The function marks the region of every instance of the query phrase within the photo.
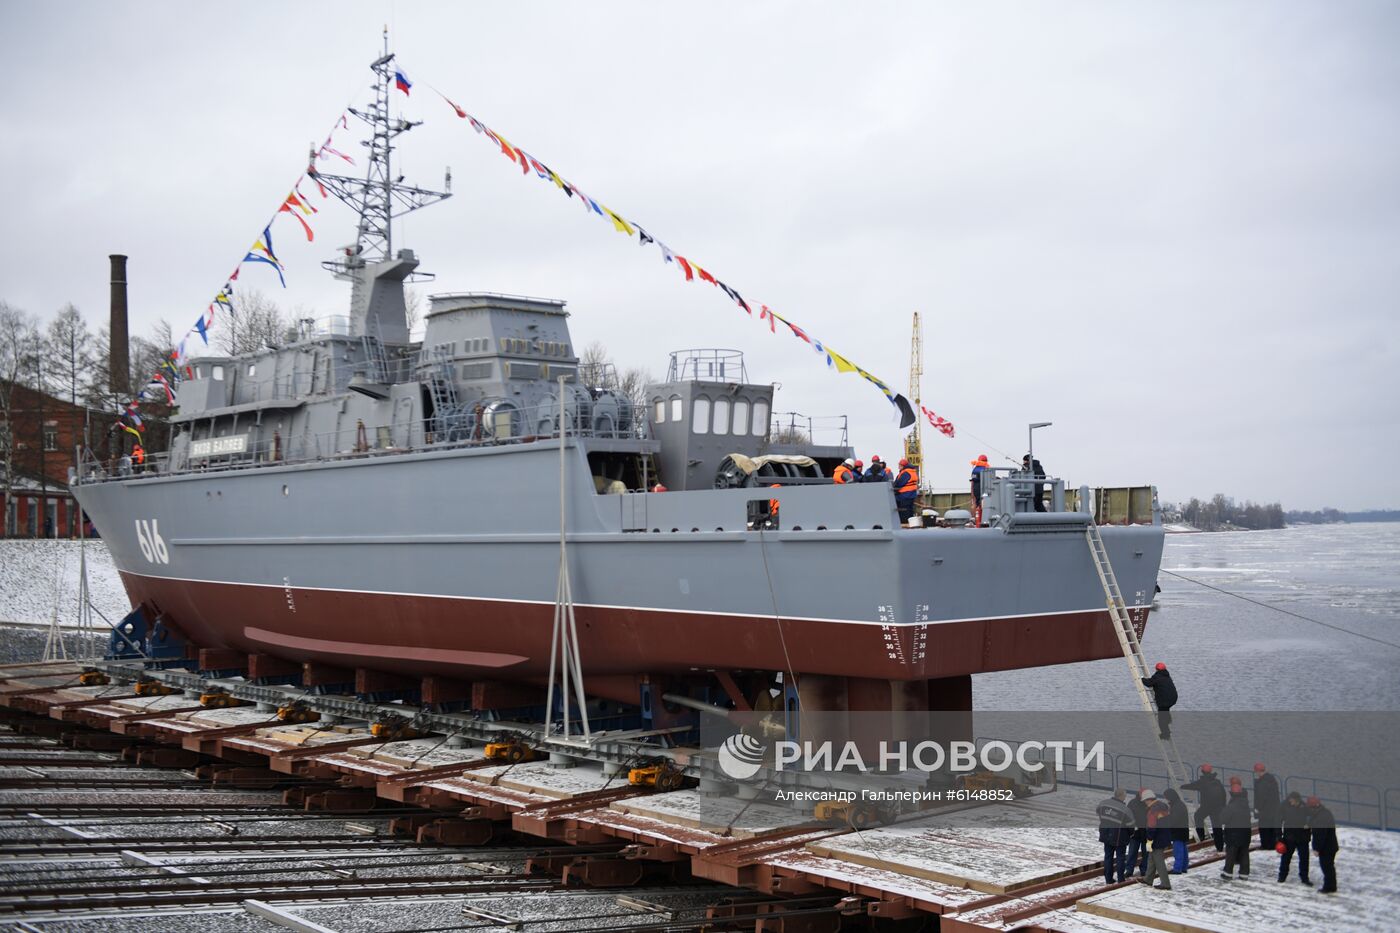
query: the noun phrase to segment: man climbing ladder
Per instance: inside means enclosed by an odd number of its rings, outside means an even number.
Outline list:
[[[1152,690],[1154,701],[1158,711],[1159,739],[1167,740],[1171,738],[1170,730],[1171,718],[1170,710],[1178,700],[1177,690],[1165,663],[1158,662],[1151,677],[1142,678],[1143,684]]]
[[[1160,755],[1166,770],[1169,786],[1179,788],[1190,776],[1181,760],[1169,731],[1170,716],[1163,720],[1160,705],[1155,710],[1153,695],[1149,693],[1148,686],[1152,683],[1136,629],[1133,624],[1121,595],[1106,548],[1096,525],[1091,521],[1086,528],[1086,536],[1092,558],[1101,582],[1113,627],[1130,670],[1144,710],[1150,714],[1157,713],[1156,737]],[[1170,691],[1170,706],[1175,704],[1176,692],[1173,684]],[[1171,682],[1164,665],[1158,665],[1158,673],[1166,674],[1166,681]]]

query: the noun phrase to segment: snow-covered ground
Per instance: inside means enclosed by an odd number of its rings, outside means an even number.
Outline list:
[[[48,624],[57,608],[60,625],[77,625],[78,619],[80,541],[38,539],[0,539],[0,622]],[[111,621],[116,622],[129,611],[129,602],[105,544],[100,541],[88,541],[85,545],[90,593],[93,605]],[[95,623],[102,626],[101,620],[94,618]]]

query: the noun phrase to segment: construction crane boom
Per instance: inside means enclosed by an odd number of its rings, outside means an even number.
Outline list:
[[[928,481],[924,478],[922,460],[921,421],[921,386],[923,367],[922,338],[919,313],[914,311],[912,329],[910,375],[909,396],[912,400],[916,413],[913,429],[905,440],[905,457],[919,473],[921,486],[926,487]]]

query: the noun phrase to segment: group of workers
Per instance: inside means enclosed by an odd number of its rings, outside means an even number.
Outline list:
[[[1197,842],[1205,842],[1207,819],[1214,848],[1225,855],[1221,879],[1249,878],[1253,819],[1258,818],[1260,849],[1276,851],[1281,856],[1277,881],[1286,882],[1294,854],[1298,856],[1299,878],[1309,886],[1309,847],[1317,854],[1323,876],[1322,893],[1337,892],[1334,861],[1338,846],[1334,814],[1315,796],[1304,797],[1292,791],[1281,802],[1279,781],[1261,762],[1254,765],[1253,805],[1240,777],[1231,777],[1226,788],[1210,763],[1201,764],[1197,780],[1181,785],[1181,790],[1199,794],[1194,823]],[[1187,872],[1190,829],[1186,805],[1175,788],[1168,788],[1160,801],[1152,790],[1145,787],[1129,802],[1122,788],[1098,806],[1099,834],[1105,852],[1104,871],[1106,883],[1122,882],[1138,871],[1142,883],[1151,885],[1154,877],[1161,877],[1160,889],[1170,890],[1169,875]],[[1140,680],[1151,690],[1158,712],[1159,738],[1170,741],[1171,709],[1178,701],[1178,691],[1165,664],[1158,662],[1152,675]],[[1174,855],[1170,872],[1165,865],[1168,850]]]
[[[1261,762],[1254,766],[1254,806],[1239,777],[1230,777],[1228,792],[1209,763],[1201,765],[1199,779],[1181,787],[1198,792],[1200,802],[1194,818],[1198,843],[1206,839],[1204,823],[1209,817],[1214,848],[1226,856],[1219,876],[1223,881],[1249,878],[1254,817],[1258,817],[1260,850],[1274,850],[1280,857],[1277,882],[1286,882],[1295,852],[1298,857],[1298,875],[1303,884],[1312,885],[1309,875],[1309,849],[1317,854],[1323,877],[1320,893],[1336,893],[1335,857],[1339,847],[1334,816],[1318,797],[1291,792],[1280,802],[1278,781]],[[1188,872],[1190,831],[1187,806],[1176,789],[1167,789],[1160,800],[1150,788],[1144,788],[1130,801],[1122,788],[1098,805],[1099,836],[1104,848],[1104,883],[1123,882],[1138,872],[1140,883],[1152,886],[1154,878],[1160,879],[1159,890],[1171,890],[1170,876]],[[1166,856],[1170,850],[1174,862],[1168,870]]]
[[[892,483],[901,524],[907,523],[913,515],[920,482],[917,469],[904,457],[898,461],[899,473],[892,472],[878,455],[873,455],[868,469],[859,459],[847,458],[832,472],[833,484],[842,485],[862,483]]]
[[[840,485],[874,482],[892,482],[894,489],[901,523],[908,523],[914,514],[920,479],[917,469],[904,458],[899,459],[899,472],[891,471],[877,454],[872,457],[868,469],[862,460],[848,458],[836,467],[832,475],[833,484]],[[982,476],[992,469],[988,456],[984,453],[972,461],[971,488],[974,524],[981,526]],[[1028,453],[1022,460],[1022,470],[1033,478],[1044,479],[1046,474],[1040,462]],[[1045,497],[1046,484],[1041,483],[1031,487],[1030,496],[1034,511],[1047,512]]]

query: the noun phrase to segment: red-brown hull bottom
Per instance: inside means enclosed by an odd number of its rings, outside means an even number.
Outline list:
[[[636,675],[681,674],[710,670],[780,670],[897,681],[949,678],[990,671],[1063,664],[1119,656],[1121,652],[1106,611],[970,620],[893,627],[814,620],[660,611],[613,607],[577,606],[581,661],[592,678],[631,682]],[[541,682],[546,674],[554,607],[548,604],[231,584],[152,577],[123,572],[122,578],[132,602],[157,609],[196,645],[404,675]],[[1147,609],[1132,610],[1140,628],[1145,622]]]

